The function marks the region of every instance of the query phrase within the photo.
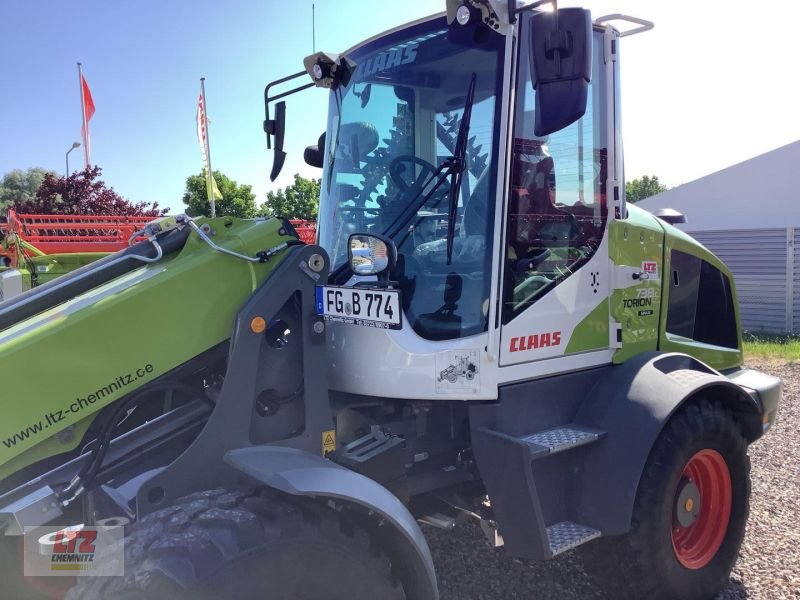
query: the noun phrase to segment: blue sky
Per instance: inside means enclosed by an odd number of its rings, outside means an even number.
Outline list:
[[[93,162],[103,167],[105,181],[131,200],[154,200],[179,212],[186,177],[201,170],[194,115],[201,76],[206,78],[213,166],[240,182],[253,185],[260,203],[265,197],[271,160],[262,130],[264,84],[302,69],[302,58],[311,52],[311,1],[243,0],[181,0],[136,2],[11,0],[4,3],[0,25],[0,175],[11,169],[41,166],[63,172],[64,154],[73,141],[80,140],[80,105],[76,62],[81,61],[98,111],[91,122]],[[715,0],[683,4],[643,0],[585,0],[595,16],[620,11],[656,21],[655,31],[623,40],[623,101],[627,175],[633,177],[652,172],[671,185],[682,183],[800,138],[800,120],[795,117],[799,87],[787,70],[800,11],[796,4],[767,0],[757,3]],[[316,0],[318,50],[340,51],[373,34],[444,8],[444,0]],[[288,100],[287,163],[278,185],[286,185],[294,172],[316,173],[302,163],[302,148],[314,142],[324,128],[327,99],[323,91],[312,90]],[[71,154],[71,167],[79,167],[83,156],[78,149]],[[757,45],[768,42],[772,58],[765,58]]]

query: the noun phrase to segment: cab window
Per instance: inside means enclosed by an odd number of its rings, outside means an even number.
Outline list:
[[[680,339],[689,340],[723,347],[738,348],[738,337],[731,282],[727,276],[711,264],[695,256],[673,249],[670,261],[670,280],[666,332],[673,340]]]
[[[593,51],[593,72],[586,113],[582,119],[568,127],[545,138],[534,136],[535,94],[525,47],[520,62],[511,169],[511,187],[507,219],[503,322],[508,322],[566,279],[592,257],[601,243],[607,216],[607,202],[605,184],[607,177],[606,158],[607,154],[600,95],[602,88],[602,40],[596,35]]]

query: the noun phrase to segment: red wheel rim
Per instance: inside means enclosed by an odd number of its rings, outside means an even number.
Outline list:
[[[675,555],[679,562],[688,569],[700,569],[709,564],[716,555],[721,546],[728,528],[732,504],[732,488],[730,474],[727,464],[720,453],[711,449],[705,449],[698,452],[691,458],[683,469],[681,482],[692,484],[699,490],[700,508],[693,523],[687,526],[681,525],[676,514],[679,509],[678,503],[681,484],[676,492],[671,539]],[[686,506],[692,506],[686,500]]]

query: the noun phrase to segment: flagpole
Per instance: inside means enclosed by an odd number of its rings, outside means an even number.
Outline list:
[[[78,69],[82,119],[82,128],[83,140],[85,163],[85,167],[89,168],[90,160],[90,151],[88,139],[89,135],[88,124],[86,117],[84,91],[82,69],[82,62],[77,62]]]
[[[216,217],[215,202],[215,197],[213,181],[213,173],[211,163],[210,146],[208,108],[204,86],[205,78],[201,76],[201,91],[203,102],[205,125],[205,136],[206,152],[208,167],[207,179],[206,183],[210,198],[210,212],[212,218]]]

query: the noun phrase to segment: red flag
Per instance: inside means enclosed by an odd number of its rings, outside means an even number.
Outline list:
[[[95,107],[91,93],[85,78],[81,75],[82,84],[83,90],[83,108],[86,122],[88,122],[95,113]]]
[[[81,80],[81,88],[83,119],[83,123],[81,129],[84,145],[85,164],[88,167],[91,161],[91,146],[89,132],[89,121],[95,112],[95,107],[91,93],[87,83],[81,72],[80,78]]]

